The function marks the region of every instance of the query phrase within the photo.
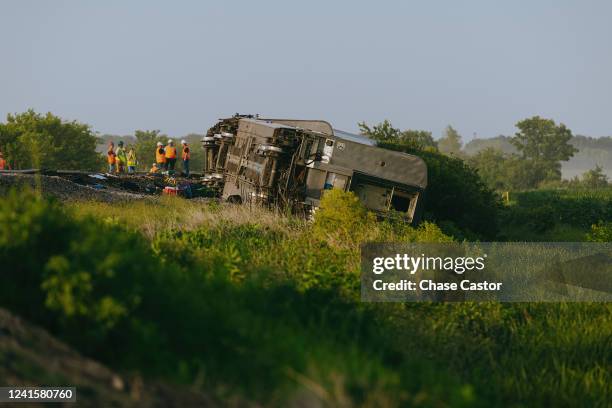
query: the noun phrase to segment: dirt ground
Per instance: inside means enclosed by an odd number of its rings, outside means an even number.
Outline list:
[[[3,386],[69,386],[76,387],[77,403],[51,404],[52,406],[105,407],[175,407],[193,406],[205,407],[218,405],[212,399],[200,392],[168,384],[146,382],[139,376],[120,375],[100,363],[84,357],[42,329],[23,320],[0,308],[0,378]],[[29,404],[19,403],[12,405],[18,407],[42,407],[50,404]],[[2,404],[3,408],[12,404]]]

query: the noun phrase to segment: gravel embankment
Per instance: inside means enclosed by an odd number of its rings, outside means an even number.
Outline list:
[[[25,174],[0,174],[0,194],[4,195],[13,187],[21,188],[25,187],[29,187],[37,190],[40,189],[44,195],[51,196],[63,201],[92,200],[106,202],[121,202],[144,199],[152,199],[153,196],[132,193],[112,188],[98,189],[94,187],[79,184],[58,176],[52,176]]]

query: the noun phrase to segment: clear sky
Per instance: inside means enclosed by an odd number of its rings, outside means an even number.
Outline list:
[[[389,118],[396,127],[431,130],[436,138],[449,123],[467,139],[513,133],[516,121],[536,114],[567,124],[575,133],[595,136],[612,135],[612,1],[486,1],[171,1],[56,1],[0,0],[0,116],[32,108],[87,123],[102,133],[130,134],[136,129],[159,129],[172,136],[205,131],[217,118],[239,113],[258,113],[265,116],[325,119],[341,130],[355,131],[357,121],[377,122]]]

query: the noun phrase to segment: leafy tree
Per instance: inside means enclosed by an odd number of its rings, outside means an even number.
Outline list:
[[[560,180],[560,174],[550,168],[546,163],[523,159],[515,155],[510,155],[505,162],[505,175],[507,182],[507,189],[516,190],[524,190],[536,188],[546,183],[557,182]]]
[[[83,124],[76,121],[65,121],[50,113],[42,116],[31,109],[23,113],[7,115],[7,122],[0,125],[0,148],[5,152],[8,160],[15,169],[36,167],[58,169],[75,169],[94,170],[99,169],[102,164],[103,159],[96,151],[97,139],[89,125]]]
[[[479,174],[488,187],[494,190],[524,190],[534,188],[544,183],[550,186],[553,184],[558,184],[560,181],[547,173],[551,170],[539,162],[523,159],[516,155],[508,155],[495,148],[486,148],[467,160],[468,164],[477,170]]]
[[[519,130],[511,140],[511,143],[517,148],[523,159],[530,161],[533,169],[537,171],[537,176],[533,181],[533,187],[546,180],[559,180],[561,177],[561,166],[560,162],[569,160],[577,150],[569,142],[572,137],[572,132],[563,124],[557,125],[553,120],[541,118],[535,115],[534,117],[520,121],[516,125]]]
[[[427,131],[419,130],[406,130],[401,132],[399,140],[400,144],[402,144],[418,150],[426,150],[437,151],[437,144],[433,138],[431,132]]]
[[[405,146],[413,149],[420,150],[428,149],[433,150],[437,150],[437,145],[429,131],[419,130],[407,130],[403,131],[393,127],[389,120],[385,119],[382,123],[375,125],[371,127],[364,122],[358,123],[361,134],[369,137],[379,143],[391,143]]]
[[[375,125],[371,127],[364,122],[357,123],[361,133],[362,134],[369,137],[378,142],[390,142],[395,143],[399,142],[401,133],[400,129],[393,127],[389,120],[385,119],[384,121],[379,124]]]
[[[491,188],[497,190],[503,190],[508,188],[507,159],[503,152],[497,149],[490,147],[480,151],[476,154],[468,159],[468,163],[474,168],[477,169],[478,173],[484,182]]]
[[[438,148],[440,152],[447,154],[453,155],[457,155],[460,153],[462,146],[462,140],[461,136],[453,127],[449,125],[445,130],[442,138],[438,142]]]
[[[592,188],[603,188],[608,186],[608,177],[603,171],[602,167],[596,164],[596,167],[584,173],[582,177],[582,184],[587,187]]]
[[[545,185],[551,186],[561,182],[561,161],[566,161],[577,151],[569,142],[572,137],[571,131],[562,124],[557,126],[554,121],[536,116],[516,123],[519,130],[514,137],[508,140],[512,146],[517,149],[518,154],[505,153],[498,149],[488,148],[477,153],[468,160],[471,166],[477,169],[480,175],[490,188],[497,189],[523,190],[536,188]],[[497,140],[505,143],[508,139],[499,136]]]

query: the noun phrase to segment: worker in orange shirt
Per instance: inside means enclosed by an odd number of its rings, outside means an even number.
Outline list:
[[[189,166],[190,162],[190,150],[188,144],[185,140],[181,141],[182,146],[182,150],[183,172],[185,176],[185,177],[189,177],[190,170]]]
[[[156,153],[156,160],[157,168],[161,169],[162,171],[165,170],[166,166],[166,160],[164,147],[162,143],[161,142],[157,142]]]
[[[115,172],[116,159],[116,155],[114,147],[114,143],[111,141],[109,144],[107,153],[108,171],[111,174]]]
[[[0,170],[9,170],[11,169],[9,164],[4,157],[2,152],[0,152]]]
[[[174,145],[174,141],[170,139],[169,141],[168,139],[168,144],[165,149],[166,167],[168,174],[173,174],[175,169],[175,166],[177,158],[177,150],[175,146]]]

